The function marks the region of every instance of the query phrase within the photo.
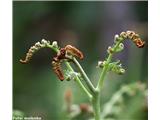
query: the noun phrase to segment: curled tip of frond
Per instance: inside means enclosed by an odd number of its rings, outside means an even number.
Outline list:
[[[37,46],[32,46],[28,51],[24,60],[20,59],[20,62],[26,64],[24,63],[28,63],[32,57],[34,53],[40,49],[41,48],[35,47]]]
[[[70,45],[66,45],[65,48],[66,52],[70,54],[79,58],[79,59],[83,59],[84,57],[83,53],[75,47]]]
[[[52,66],[52,68],[54,72],[61,81],[65,80],[64,79],[64,77],[61,67],[61,62],[56,60],[53,60],[52,63],[53,68]]]
[[[53,42],[51,46],[50,44],[50,41],[48,41],[44,39],[42,39],[41,42],[39,42],[35,43],[35,45],[30,47],[30,49],[28,51],[24,60],[20,59],[20,62],[26,64],[24,63],[28,63],[31,59],[34,53],[35,53],[42,48],[52,46],[50,47],[56,47],[57,49],[58,46],[56,41]]]
[[[24,60],[20,59],[19,61],[23,64],[27,63],[27,60]]]
[[[73,74],[71,73],[66,77],[65,78],[61,69],[61,64],[63,61],[64,60],[72,60],[73,57],[77,57],[81,59],[83,59],[83,55],[81,51],[74,47],[70,45],[66,45],[65,47],[60,49],[55,57],[54,57],[52,62],[53,70],[59,79],[62,81],[65,79],[68,80],[75,79],[78,74],[74,73]]]
[[[145,44],[145,42],[140,39],[136,39],[135,42],[136,46],[139,48],[143,48]]]
[[[144,47],[145,43],[144,40],[143,42],[139,36],[139,34],[137,34],[133,31],[125,31],[127,32],[122,32],[120,33],[120,37],[122,37],[124,39],[129,39],[133,41],[138,48],[140,48]]]

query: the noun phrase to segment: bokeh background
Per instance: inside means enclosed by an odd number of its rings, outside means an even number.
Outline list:
[[[142,1],[130,2],[132,1],[119,1],[115,2],[107,1],[103,2],[93,1],[88,2],[86,1],[69,1],[71,2],[50,1],[46,2],[42,1],[27,1],[29,2],[21,1],[13,1],[13,109],[23,111],[28,116],[40,116],[45,120],[67,120],[62,114],[65,105],[64,96],[66,90],[71,89],[72,91],[74,104],[85,103],[89,103],[87,96],[84,94],[74,81],[67,82],[67,81],[62,82],[58,80],[52,70],[51,62],[55,53],[49,49],[43,49],[36,53],[29,64],[24,65],[19,62],[19,58],[24,58],[27,51],[36,42],[44,39],[52,41],[56,40],[61,47],[63,47],[68,44],[76,46],[84,53],[85,57],[83,61],[79,61],[88,75],[92,80],[95,86],[101,70],[96,68],[98,61],[104,59],[106,55],[106,51],[108,46],[113,44],[114,35],[127,30],[133,30],[140,34],[141,38],[147,43],[148,39],[148,2]],[[125,50],[115,56],[115,60],[120,59],[126,69],[125,75],[117,75],[113,73],[109,74],[104,86],[101,97],[101,101],[102,107],[120,87],[124,84],[132,83],[140,81],[147,85],[148,73],[148,49],[147,45],[142,49],[138,49],[134,44],[129,41],[125,41]],[[142,110],[140,106],[144,101],[139,102],[136,96],[131,99],[126,100],[126,106],[123,112],[117,116],[117,119],[122,120],[147,120],[147,110]]]

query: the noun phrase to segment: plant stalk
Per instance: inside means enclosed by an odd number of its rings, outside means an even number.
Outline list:
[[[76,81],[80,87],[81,88],[82,88],[85,93],[86,93],[89,98],[92,98],[92,96],[82,83],[78,77],[76,77]],[[71,63],[66,62],[65,63],[67,67],[70,71],[74,71],[70,64]]]
[[[97,89],[99,90],[103,87],[103,83],[105,79],[106,73],[108,70],[108,66],[112,58],[113,54],[109,54],[108,58],[106,62],[106,64],[103,69],[99,80],[98,82]]]
[[[105,79],[106,73],[108,70],[109,63],[111,62],[113,55],[113,54],[116,50],[119,45],[122,41],[123,40],[119,41],[114,45],[113,49],[113,53],[109,53],[109,55],[107,59],[106,58],[106,63],[104,67],[103,68],[102,72],[100,76],[100,80],[99,78],[98,83],[96,89],[100,90],[103,86],[103,83]]]
[[[75,64],[78,68],[85,80],[86,84],[87,85],[89,89],[92,93],[93,95],[95,92],[95,88],[91,82],[91,81],[88,77],[86,73],[85,73],[83,69],[79,63],[76,59],[77,58],[73,58],[73,60]]]
[[[79,63],[74,57],[73,60],[76,65],[79,69],[79,70],[85,79],[86,81],[86,85],[87,83],[88,87],[92,93],[92,99],[91,100],[94,112],[94,114],[95,120],[100,120],[100,92],[97,88],[96,90],[88,77]]]
[[[101,92],[97,91],[96,92],[93,96],[92,101],[92,105],[93,107],[95,120],[101,120],[100,117],[100,93]]]

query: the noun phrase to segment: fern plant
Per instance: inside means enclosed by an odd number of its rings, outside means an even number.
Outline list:
[[[122,32],[118,35],[115,35],[114,39],[114,43],[113,45],[108,47],[107,52],[106,58],[102,61],[98,61],[98,67],[102,68],[102,70],[96,86],[94,86],[84,70],[76,58],[82,60],[84,57],[83,53],[78,49],[75,47],[71,45],[67,45],[61,49],[58,45],[56,41],[51,42],[44,39],[43,38],[41,42],[38,42],[33,46],[28,51],[24,60],[21,59],[20,62],[25,64],[29,62],[34,54],[41,49],[46,47],[51,49],[58,54],[53,58],[52,64],[53,70],[57,77],[62,81],[67,80],[67,81],[74,80],[79,86],[82,90],[84,92],[85,92],[89,99],[92,104],[93,109],[94,113],[94,119],[97,120],[102,120],[103,114],[101,116],[100,111],[100,95],[104,82],[106,75],[107,72],[112,71],[118,74],[123,74],[125,73],[125,69],[123,68],[120,60],[114,61],[113,60],[113,55],[120,52],[124,49],[124,44],[122,43],[126,40],[130,40],[139,48],[143,48],[145,43],[146,42],[142,41],[138,34],[137,34],[133,31],[125,31],[127,32]],[[74,65],[78,68],[78,72],[77,72],[72,68],[71,64],[76,64]],[[64,62],[66,66],[66,70],[62,70],[61,65]]]

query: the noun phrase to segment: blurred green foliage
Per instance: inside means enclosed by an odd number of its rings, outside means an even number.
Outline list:
[[[85,58],[84,60],[80,62],[87,73],[94,83],[97,83],[97,79],[99,76],[101,70],[96,68],[97,61],[105,59],[107,47],[112,44],[114,35],[123,31],[129,30],[133,30],[140,34],[146,43],[148,39],[148,32],[147,34],[148,27],[147,23],[148,19],[148,2],[137,1],[137,2],[122,1],[113,2],[109,1],[97,2],[99,1],[82,2],[78,1],[76,2],[72,1],[68,2],[60,1],[27,1],[13,1],[13,109],[21,110],[28,116],[40,116],[45,120],[66,120],[65,115],[62,114],[65,105],[64,98],[64,93],[68,88],[72,88],[74,103],[76,104],[89,102],[87,98],[74,81],[67,82],[67,81],[62,82],[57,79],[51,68],[51,63],[52,59],[55,54],[51,50],[47,49],[42,50],[37,53],[29,64],[23,65],[19,63],[19,59],[25,56],[25,54],[31,45],[44,38],[52,41],[57,40],[61,47],[67,44],[71,44],[77,47],[84,52]],[[129,42],[125,42],[125,51],[114,57],[120,59],[126,68],[126,74],[121,76],[111,73],[108,76],[101,94],[101,103],[102,105],[108,101],[115,92],[119,89],[121,85],[138,81],[140,81],[147,84],[148,74],[148,47],[146,46],[142,49],[138,49]],[[126,116],[126,120],[133,120],[132,117],[136,116],[142,120],[146,120],[147,112],[141,112],[138,105],[144,101],[138,96],[131,99],[126,98],[126,111],[120,113],[119,118],[121,120],[121,116]],[[144,117],[138,117],[140,116],[146,116]]]
[[[12,119],[14,120],[19,119],[23,119],[23,118],[25,114],[21,111],[17,110],[13,110],[13,118]]]

